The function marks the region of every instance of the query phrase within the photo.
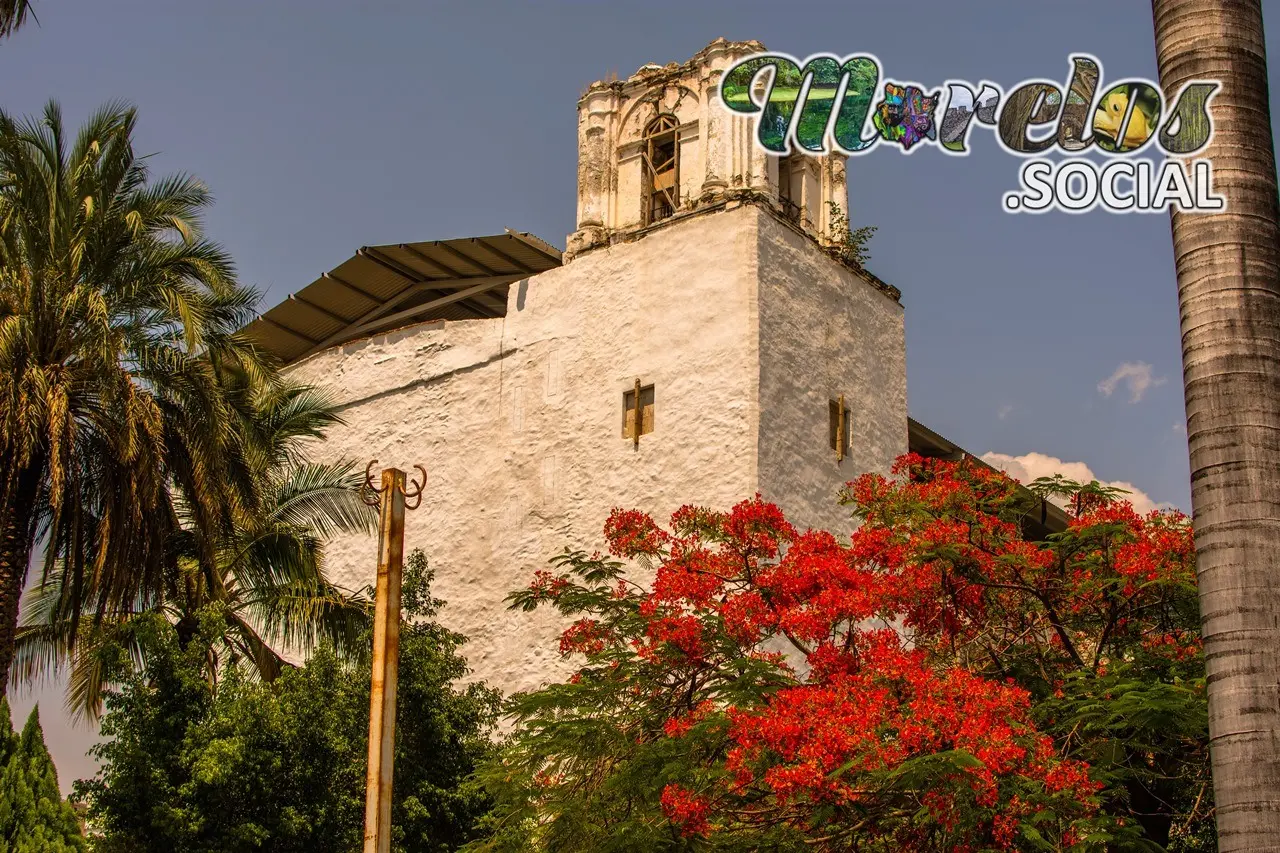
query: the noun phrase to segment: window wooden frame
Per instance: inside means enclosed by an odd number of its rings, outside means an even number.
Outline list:
[[[829,401],[829,444],[831,449],[835,451],[837,462],[841,462],[848,455],[849,411],[846,407],[844,395],[840,395],[838,398]]]
[[[654,432],[655,410],[655,392],[654,385],[644,385],[637,378],[634,388],[623,392],[622,438],[632,440],[638,447],[640,436]],[[635,429],[637,414],[639,414],[640,430]]]
[[[641,146],[643,200],[642,205],[642,222],[646,227],[673,215],[679,207],[679,158],[680,152],[679,123],[675,116],[661,113],[647,124]]]

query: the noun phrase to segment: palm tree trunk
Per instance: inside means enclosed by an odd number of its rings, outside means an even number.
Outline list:
[[[23,592],[35,538],[36,503],[44,467],[42,460],[10,473],[9,488],[4,490],[0,512],[0,699],[6,696],[17,628],[20,600]]]
[[[1260,0],[1153,0],[1157,57],[1163,90],[1172,97],[1185,82],[1195,79],[1222,81],[1222,87],[1210,105],[1215,134],[1204,155],[1213,161],[1214,189],[1227,199],[1227,210],[1215,215],[1173,213],[1172,230],[1179,290],[1187,428],[1209,705],[1211,752],[1220,851],[1280,851],[1280,261],[1277,189]]]

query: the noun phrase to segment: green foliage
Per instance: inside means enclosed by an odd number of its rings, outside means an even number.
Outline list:
[[[1082,483],[1066,478],[1060,474],[1056,474],[1051,477],[1040,477],[1028,484],[1027,488],[1033,493],[1046,499],[1065,498],[1073,514],[1077,515],[1085,509],[1112,501],[1125,499],[1129,492],[1121,488],[1104,485],[1095,480],[1088,483]]]
[[[829,236],[833,242],[831,249],[835,256],[846,263],[862,269],[870,259],[869,242],[878,228],[874,226],[865,226],[851,230],[847,216],[837,202],[829,200],[828,204],[831,217],[831,232]]]
[[[459,651],[466,638],[431,620],[445,603],[429,594],[434,574],[421,550],[413,551],[406,562],[402,588],[402,608],[407,620],[401,620],[393,816],[393,850],[434,853],[452,850],[477,836],[477,824],[492,802],[480,783],[470,778],[479,763],[493,753],[492,731],[499,712],[501,696],[497,690],[476,682],[459,689],[453,685],[469,671]],[[360,719],[367,730],[369,676],[367,667],[360,672],[360,693],[364,706]],[[359,764],[363,772],[365,764],[363,752]]]
[[[33,709],[20,735],[13,733],[8,702],[0,699],[0,800],[0,853],[69,853],[86,849],[77,816],[71,806],[61,798],[55,768],[46,747],[38,717],[38,708]]]
[[[134,635],[149,657],[148,676],[134,676],[120,692],[109,694],[102,732],[108,739],[95,749],[104,766],[97,779],[77,784],[77,794],[88,802],[91,817],[104,833],[94,848],[102,853],[178,850],[200,853],[260,850],[346,853],[360,848],[363,830],[370,673],[368,666],[344,663],[326,642],[299,668],[288,668],[271,684],[252,680],[237,668],[227,668],[215,686],[209,678],[207,650],[222,635],[224,615],[213,608],[202,612],[197,637],[183,649],[172,626],[153,616]],[[464,638],[429,620],[444,603],[430,597],[431,572],[420,550],[410,555],[404,579],[404,618],[401,629],[393,819],[393,851],[448,851],[477,836],[476,823],[489,807],[488,796],[467,777],[492,748],[489,737],[498,709],[498,693],[476,683],[460,690],[453,683],[468,671],[457,651]]]
[[[260,504],[242,514],[234,528],[214,531],[212,538],[192,519],[184,516],[179,532],[171,538],[165,570],[148,584],[152,596],[128,601],[98,619],[74,620],[66,602],[73,589],[59,565],[26,594],[15,650],[14,678],[30,682],[66,665],[68,671],[68,706],[77,714],[94,720],[100,715],[103,691],[109,682],[127,677],[132,668],[148,666],[142,647],[132,643],[134,655],[118,655],[117,649],[130,643],[131,622],[141,611],[160,610],[177,625],[181,643],[193,632],[199,611],[216,604],[224,611],[226,629],[211,651],[218,660],[234,661],[267,681],[277,678],[285,664],[279,648],[312,649],[323,637],[342,658],[361,655],[372,604],[366,595],[352,595],[328,582],[324,564],[324,541],[339,533],[372,532],[376,515],[357,495],[364,476],[350,463],[316,464],[302,459],[302,443],[319,436],[338,418],[330,400],[309,387],[285,383],[255,392],[253,407],[238,429],[251,439],[260,477]],[[93,608],[91,584],[83,591],[82,611]]]
[[[1115,669],[1100,675],[1078,672],[1068,677],[1056,694],[1042,697],[1035,707],[1044,729],[1075,756],[1091,763],[1096,777],[1107,783],[1107,796],[1115,813],[1133,815],[1132,825],[1144,829],[1144,838],[1105,838],[1114,850],[1166,850],[1172,853],[1210,853],[1217,849],[1210,806],[1212,794],[1205,749],[1207,710],[1202,664],[1197,660],[1178,673],[1165,666],[1150,667],[1151,659],[1119,662]],[[1162,848],[1147,840],[1154,837],[1167,842]]]
[[[38,531],[43,550],[42,578],[57,570],[67,581],[58,617],[75,631],[83,612],[101,616],[124,608],[152,605],[160,578],[172,581],[173,540],[194,529],[204,543],[232,530],[262,505],[262,455],[242,419],[257,401],[249,389],[272,385],[277,372],[243,329],[254,317],[258,294],[238,284],[229,255],[202,235],[202,220],[212,199],[206,186],[187,175],[155,178],[133,148],[136,110],[114,102],[94,112],[77,133],[65,125],[59,105],[51,101],[39,116],[19,118],[0,110],[0,456],[7,466],[0,482],[0,623],[0,695],[8,680],[18,608]]]

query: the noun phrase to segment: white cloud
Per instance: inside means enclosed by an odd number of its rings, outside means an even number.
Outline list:
[[[1131,404],[1140,401],[1148,389],[1165,384],[1167,379],[1163,377],[1154,377],[1152,365],[1144,362],[1124,362],[1109,377],[1098,383],[1097,389],[1104,397],[1110,397],[1121,384],[1127,385]]]
[[[1130,493],[1122,497],[1132,503],[1136,511],[1143,514],[1157,508],[1169,508],[1171,504],[1158,504],[1145,493],[1130,483],[1119,481],[1102,481],[1084,462],[1067,462],[1058,458],[1035,452],[1017,456],[991,452],[983,455],[981,459],[1022,483],[1027,484],[1041,477],[1051,477],[1059,473],[1065,478],[1083,483],[1098,480],[1102,485],[1123,489]],[[1063,504],[1062,499],[1054,499],[1055,503]]]
[[[1175,422],[1172,427],[1173,431],[1180,434],[1185,434],[1186,430],[1186,425],[1182,422]]]
[[[998,419],[1003,421],[1013,412],[1015,407],[1011,404],[1005,404],[1000,406],[997,412]]]

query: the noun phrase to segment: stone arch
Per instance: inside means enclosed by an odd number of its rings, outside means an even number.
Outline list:
[[[681,125],[697,119],[701,110],[701,99],[696,91],[683,84],[669,83],[653,88],[632,100],[623,112],[619,126],[620,130],[619,141],[623,143],[640,139],[647,124],[659,114],[670,113],[678,118]]]

